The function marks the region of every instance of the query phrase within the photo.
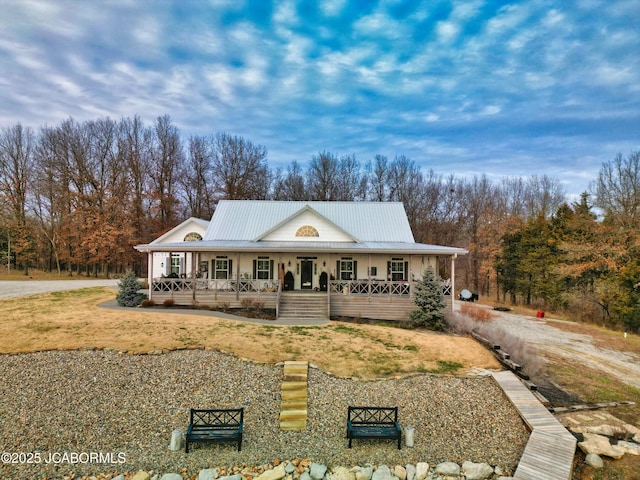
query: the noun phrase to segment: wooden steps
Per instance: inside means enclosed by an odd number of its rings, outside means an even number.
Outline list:
[[[281,430],[305,430],[307,421],[307,391],[308,369],[308,362],[300,361],[284,361],[283,378],[281,389],[281,412],[279,417]]]

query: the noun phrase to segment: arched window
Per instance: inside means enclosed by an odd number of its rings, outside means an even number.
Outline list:
[[[314,227],[309,225],[306,225],[302,226],[296,231],[295,236],[298,237],[319,237],[319,233],[317,229]]]
[[[184,237],[184,241],[187,242],[196,241],[200,241],[202,240],[202,236],[199,233],[195,232],[190,232]]]

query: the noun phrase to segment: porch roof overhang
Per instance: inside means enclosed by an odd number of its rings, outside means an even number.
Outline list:
[[[135,246],[136,250],[147,253],[154,252],[230,252],[281,253],[298,253],[371,254],[441,255],[464,255],[469,252],[462,248],[415,243],[393,242],[362,242],[358,243],[344,242],[272,241],[210,241],[168,243],[162,244],[145,244]]]

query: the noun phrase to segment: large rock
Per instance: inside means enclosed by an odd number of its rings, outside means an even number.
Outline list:
[[[183,480],[183,479],[182,475],[175,473],[166,473],[159,479],[162,480]]]
[[[416,465],[416,475],[415,479],[418,480],[425,480],[429,472],[429,464],[425,462],[418,462]]]
[[[585,454],[593,453],[610,457],[616,459],[622,458],[625,452],[622,448],[611,445],[608,438],[597,434],[583,433],[584,441],[577,444]]]
[[[226,476],[222,476],[217,479],[219,480],[242,480],[243,478],[244,477],[240,474],[233,474],[235,475]]]
[[[184,444],[183,433],[181,429],[177,429],[172,431],[172,433],[169,448],[172,451],[178,451],[184,449]]]
[[[379,465],[375,472],[373,472],[372,479],[373,480],[391,480],[392,475],[390,470],[388,466],[386,465]]]
[[[204,469],[199,472],[198,480],[215,480],[218,474],[217,470],[215,469]]]
[[[325,476],[327,469],[328,468],[324,465],[316,463],[311,463],[310,466],[310,472],[309,470],[310,475],[313,480],[321,480]],[[280,479],[275,479],[278,480]]]
[[[462,470],[465,470],[467,480],[485,480],[492,477],[494,473],[494,469],[489,465],[485,463],[474,463],[469,461],[465,461],[462,465]]]
[[[399,479],[400,480],[406,480],[407,478],[407,472],[404,466],[396,465],[394,468],[393,475]]]
[[[283,479],[286,475],[285,468],[284,464],[281,464],[271,470],[267,470],[257,477],[257,480],[279,480]],[[318,480],[320,479],[315,479]]]
[[[150,478],[150,474],[144,471],[140,470],[132,477],[131,476],[131,480],[149,480]]]
[[[602,469],[604,465],[604,463],[602,459],[599,455],[591,453],[587,454],[585,459],[585,463],[597,469]]]
[[[640,455],[640,445],[636,443],[634,443],[623,441],[618,441],[617,446],[622,449],[627,453],[634,455]]]
[[[356,476],[354,472],[349,469],[345,467],[336,467],[333,471],[329,476],[330,480],[356,480]]]
[[[353,468],[352,470],[355,474],[355,476],[356,480],[370,480],[372,479],[373,471],[373,467],[369,465],[370,466],[362,467],[358,466]]]
[[[447,476],[460,476],[460,467],[458,464],[451,462],[442,462],[436,466],[435,470],[437,474]]]
[[[416,474],[416,467],[411,464],[407,464],[405,467],[406,473],[406,480],[415,480]]]

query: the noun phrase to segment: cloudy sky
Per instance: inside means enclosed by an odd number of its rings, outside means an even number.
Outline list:
[[[36,128],[72,117],[77,120],[140,115],[148,126],[159,115],[169,114],[184,138],[226,131],[268,148],[270,166],[285,166],[295,159],[306,165],[313,154],[326,150],[337,155],[353,154],[364,163],[378,153],[392,158],[403,154],[439,174],[465,176],[486,174],[496,181],[505,176],[549,175],[563,181],[569,194],[579,194],[594,179],[603,163],[640,148],[640,0],[537,0],[514,2],[473,0],[457,1],[419,0],[254,0],[164,1],[4,0],[0,15],[0,128],[20,123]]]

